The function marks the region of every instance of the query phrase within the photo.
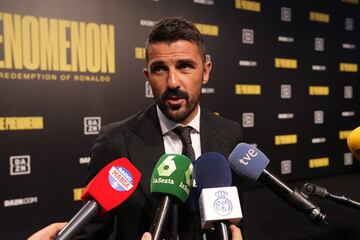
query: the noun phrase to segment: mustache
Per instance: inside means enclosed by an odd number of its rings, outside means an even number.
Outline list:
[[[174,97],[178,98],[187,99],[185,100],[189,99],[189,96],[187,92],[182,91],[179,89],[168,89],[163,93],[161,98],[164,100],[168,99],[169,98],[174,98]]]

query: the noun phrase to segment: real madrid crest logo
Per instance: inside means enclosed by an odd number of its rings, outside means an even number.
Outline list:
[[[216,213],[222,216],[225,216],[230,214],[232,210],[233,207],[231,201],[227,198],[225,197],[229,194],[227,192],[223,190],[220,190],[216,192],[215,195],[217,198],[215,201],[213,206]]]

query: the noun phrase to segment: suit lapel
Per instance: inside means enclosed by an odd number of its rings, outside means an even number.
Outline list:
[[[221,127],[215,119],[216,117],[213,113],[208,111],[208,110],[202,108],[201,110],[200,127],[200,132],[201,148],[202,154],[207,152],[214,151],[220,151],[221,149],[222,144],[220,140],[216,137],[218,132],[221,128]]]
[[[164,148],[163,139],[159,122],[156,111],[156,106],[152,105],[141,114],[137,120],[133,128],[129,133],[127,137],[129,153],[130,158],[134,164],[140,171],[142,175],[140,183],[140,187],[147,196],[150,192],[150,181],[153,169],[155,165],[158,160],[165,152]]]

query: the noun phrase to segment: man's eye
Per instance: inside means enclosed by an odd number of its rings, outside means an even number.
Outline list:
[[[178,69],[184,69],[193,68],[193,66],[191,64],[187,63],[182,63],[178,65]]]
[[[152,69],[153,74],[154,73],[161,73],[165,71],[164,67],[158,66],[154,67]]]

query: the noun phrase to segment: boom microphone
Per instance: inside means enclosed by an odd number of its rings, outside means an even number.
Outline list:
[[[155,215],[150,231],[153,240],[157,240],[162,239],[164,227],[168,219],[172,204],[181,203],[185,203],[189,195],[192,179],[192,164],[190,159],[183,155],[179,154],[164,154],[159,159],[153,171],[151,179],[151,192],[160,196],[162,199]]]
[[[359,160],[360,160],[360,127],[358,127],[352,131],[349,135],[347,139],[347,143],[349,148],[354,156]]]
[[[265,185],[276,194],[291,206],[301,213],[312,222],[317,225],[325,222],[325,215],[320,212],[320,208],[315,205],[302,195],[296,188],[295,191],[291,189],[284,183],[265,169],[269,162],[269,159],[258,149],[245,143],[240,143],[235,148],[230,155],[229,158],[231,168],[238,174],[256,181],[257,180]]]
[[[81,197],[86,203],[80,210],[59,233],[55,239],[56,240],[68,240],[73,239],[94,216],[98,214],[102,215],[108,212],[126,200],[135,190],[140,180],[141,174],[130,162],[127,158],[120,158],[110,163],[101,170],[91,181],[84,190]]]
[[[201,193],[199,200],[199,205],[202,229],[207,229],[214,226],[220,235],[220,239],[228,239],[228,234],[226,222],[234,223],[235,224],[239,222],[242,217],[242,213],[239,200],[237,188],[233,186],[231,188],[232,178],[232,174],[228,162],[223,155],[213,152],[209,152],[200,156],[194,163],[194,176],[196,180],[197,188]]]

